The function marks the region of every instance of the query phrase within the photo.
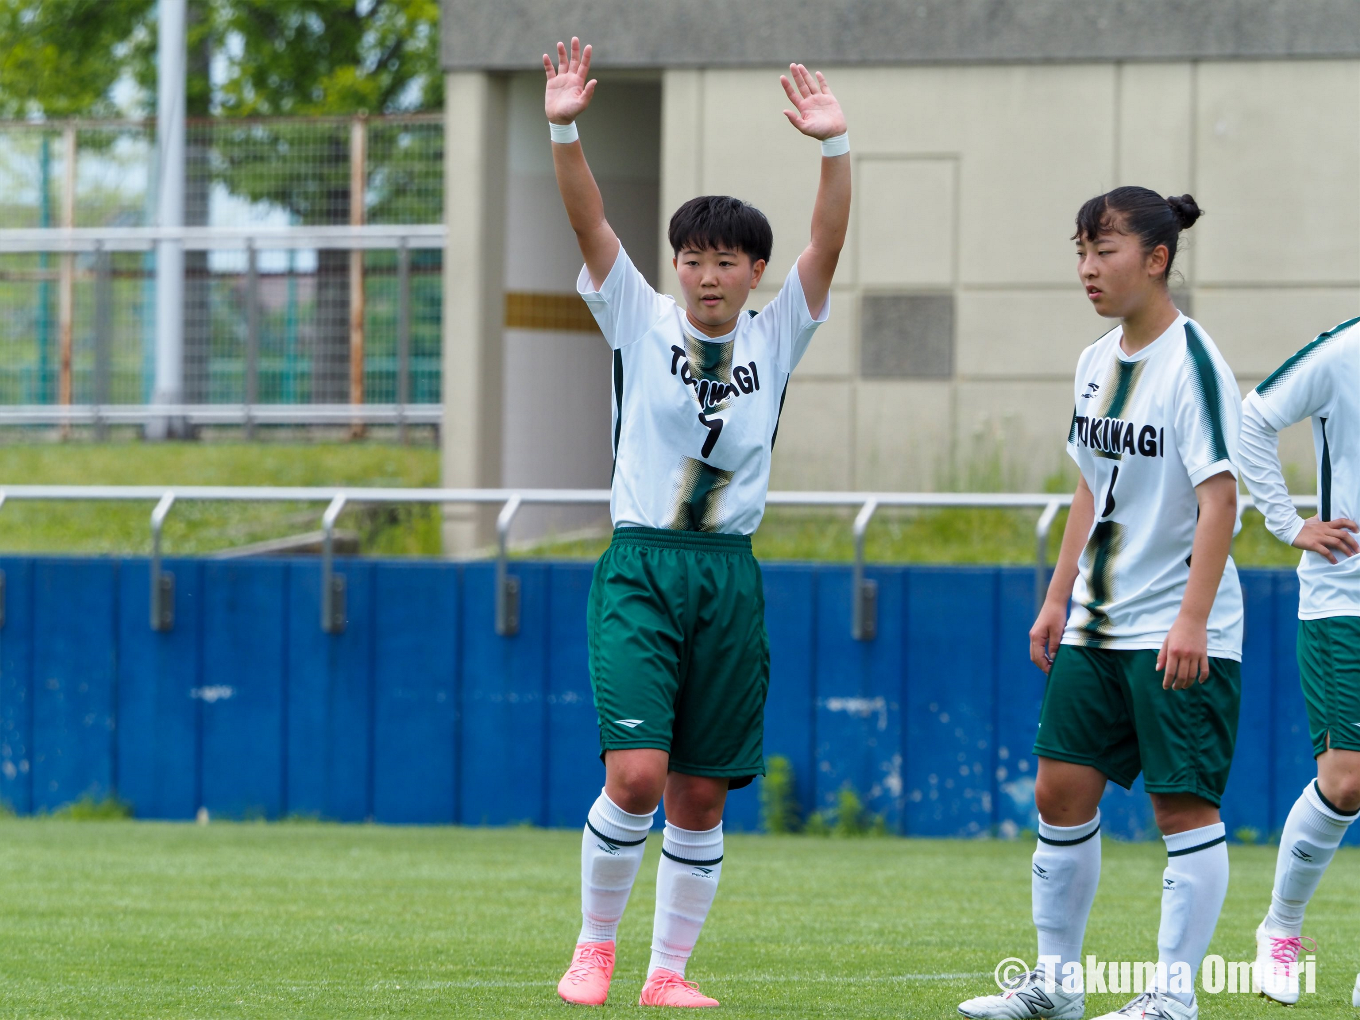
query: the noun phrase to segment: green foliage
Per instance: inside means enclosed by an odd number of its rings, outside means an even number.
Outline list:
[[[765,831],[771,834],[787,834],[799,831],[800,811],[795,792],[795,779],[792,766],[788,758],[776,754],[766,761],[766,774],[761,783],[760,793],[762,810],[762,819]]]
[[[227,116],[310,116],[367,112],[378,114],[438,108],[442,103],[442,75],[439,68],[439,0],[189,0],[187,35],[189,54],[188,108],[191,114],[211,112]],[[0,116],[57,118],[149,114],[155,108],[157,28],[155,0],[0,0]],[[117,111],[111,95],[115,85],[125,74],[142,86],[137,109]],[[214,60],[222,76],[215,89],[208,79],[208,67]]]
[[[846,837],[887,834],[886,823],[881,814],[875,815],[866,808],[858,794],[848,782],[838,793],[834,834]]]
[[[0,118],[106,117],[118,114],[110,94],[132,58],[135,48],[154,32],[155,0],[0,0]]]
[[[1262,835],[1259,829],[1249,826],[1243,826],[1236,829],[1233,834],[1235,839],[1239,842],[1245,845],[1254,845],[1260,843]]]
[[[806,835],[815,836],[829,836],[833,833],[832,813],[827,811],[818,811],[813,813],[807,818],[803,831]]]
[[[885,836],[889,834],[884,816],[869,811],[851,784],[846,783],[838,793],[835,808],[822,809],[809,816],[803,830],[808,835],[849,837],[870,836]]]
[[[72,821],[115,821],[133,818],[133,808],[131,804],[121,800],[114,794],[97,799],[89,793],[75,801],[63,806],[52,812],[52,817]]]

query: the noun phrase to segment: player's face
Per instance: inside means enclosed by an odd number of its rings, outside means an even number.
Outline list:
[[[678,253],[673,261],[690,316],[699,324],[714,330],[714,336],[726,332],[725,328],[740,312],[751,292],[758,284],[766,265],[763,260],[752,261],[749,255],[734,251],[685,249]]]
[[[1090,302],[1099,315],[1110,318],[1128,318],[1156,296],[1163,284],[1166,249],[1160,245],[1151,253],[1144,253],[1137,237],[1114,230],[1102,233],[1093,240],[1080,238],[1077,242],[1078,275]]]

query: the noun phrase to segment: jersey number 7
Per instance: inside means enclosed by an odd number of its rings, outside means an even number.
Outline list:
[[[723,420],[719,418],[708,418],[702,410],[698,415],[699,422],[706,427],[709,431],[701,450],[701,456],[707,459],[716,445],[724,424]]]

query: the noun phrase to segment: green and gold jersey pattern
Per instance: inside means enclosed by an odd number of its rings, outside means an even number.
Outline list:
[[[1082,552],[1064,644],[1117,649],[1159,648],[1177,614],[1188,575],[1198,510],[1196,486],[1219,473],[1237,474],[1234,462],[1240,415],[1233,375],[1201,327],[1183,315],[1151,344],[1130,356],[1121,349],[1122,329],[1112,330],[1081,354],[1074,384],[1074,408],[1067,447],[1093,497],[1095,519]],[[1209,623],[1210,655],[1240,659],[1242,606],[1235,568],[1228,563]]]

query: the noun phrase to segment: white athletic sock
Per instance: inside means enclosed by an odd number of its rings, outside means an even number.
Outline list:
[[[617,807],[603,791],[590,810],[583,834],[581,891],[583,923],[578,943],[614,941],[618,926],[644,854],[647,834],[651,827],[655,810],[645,814],[631,814]]]
[[[1100,814],[1098,810],[1095,818],[1085,824],[1069,827],[1054,826],[1040,821],[1036,848],[1032,861],[1032,913],[1038,936],[1038,952],[1041,968],[1046,957],[1057,957],[1059,962],[1053,974],[1054,981],[1061,983],[1063,963],[1080,962],[1084,932],[1098,884],[1101,864]]]
[[[1215,929],[1228,887],[1229,865],[1224,824],[1220,822],[1164,837],[1169,859],[1163,877],[1161,919],[1158,937],[1159,963],[1164,964],[1168,976],[1169,994],[1187,1006],[1195,1001],[1194,981]]]
[[[667,822],[664,828],[661,860],[658,869],[654,930],[648,976],[659,967],[683,974],[716,893],[723,856],[722,824],[704,832],[681,829]]]
[[[1297,936],[1301,934],[1306,906],[1349,826],[1357,818],[1357,813],[1343,814],[1325,802],[1315,781],[1311,781],[1291,809],[1281,836],[1271,906],[1265,921],[1265,929],[1273,935]]]

